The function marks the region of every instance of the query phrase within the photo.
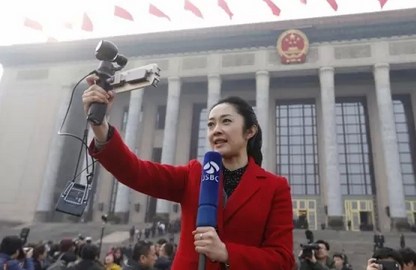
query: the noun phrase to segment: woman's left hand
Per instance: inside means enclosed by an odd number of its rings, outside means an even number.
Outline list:
[[[210,260],[215,261],[226,263],[228,260],[228,252],[224,243],[220,239],[214,227],[200,227],[193,231],[194,239],[195,249],[198,253],[206,255]]]

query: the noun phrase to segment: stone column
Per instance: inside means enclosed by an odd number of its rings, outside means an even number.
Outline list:
[[[67,111],[73,86],[69,85],[64,85],[60,90],[65,92],[62,96],[61,102],[54,126],[53,133],[44,174],[41,191],[34,220],[38,222],[45,222],[50,220],[52,216],[52,212],[54,209],[54,196],[61,156],[64,149],[65,137],[57,135]]]
[[[321,102],[323,134],[320,135],[323,136],[324,161],[325,161],[324,167],[325,169],[327,192],[328,224],[330,228],[343,230],[343,208],[341,188],[340,180],[337,139],[336,126],[336,122],[334,74],[334,67],[322,67],[319,72],[321,88],[320,94]]]
[[[269,122],[269,107],[270,91],[269,87],[270,83],[270,76],[268,71],[257,71],[256,74],[256,108],[257,118],[260,126],[262,130],[262,148],[263,158],[262,167],[267,170],[271,170],[268,163],[268,156]]]
[[[383,156],[384,160],[383,167],[387,176],[388,196],[390,211],[390,217],[393,224],[399,227],[408,224],[405,206],[405,200],[401,169],[395,124],[393,105],[390,87],[389,68],[389,64],[376,64],[374,67],[374,73],[377,107],[382,145]]]
[[[164,164],[175,164],[175,156],[177,136],[177,132],[179,111],[181,88],[181,81],[179,77],[168,77],[168,92],[166,113],[162,152],[161,163]],[[169,216],[171,203],[167,201],[162,199],[157,199],[156,213],[164,215]]]
[[[131,151],[135,151],[139,131],[141,110],[143,98],[144,89],[140,89],[131,92],[130,97],[126,128],[124,141]],[[122,222],[128,222],[128,217],[130,206],[130,188],[118,182],[115,205],[115,214],[121,218]]]
[[[208,114],[211,107],[215,104],[220,100],[221,96],[221,78],[219,74],[212,74],[208,75],[208,89],[207,91],[208,95],[207,102],[207,106]],[[209,143],[208,138],[206,140],[206,146],[205,151],[209,151],[212,150]]]

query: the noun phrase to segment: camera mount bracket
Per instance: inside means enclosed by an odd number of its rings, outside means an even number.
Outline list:
[[[148,65],[116,73],[113,78],[109,82],[114,89],[116,93],[121,93],[135,90],[143,88],[149,86],[157,87],[160,80],[160,70],[157,64],[150,64]]]

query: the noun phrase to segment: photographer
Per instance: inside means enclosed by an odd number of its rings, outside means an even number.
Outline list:
[[[337,270],[350,270],[352,269],[350,265],[347,262],[345,255],[340,253],[336,253],[333,255],[334,267]]]
[[[379,248],[373,255],[371,259],[368,260],[367,270],[402,270],[404,267],[404,263],[402,258],[399,252],[393,249],[385,247],[381,248]]]
[[[34,270],[34,266],[32,258],[33,253],[33,249],[31,248],[25,250],[23,247],[24,243],[19,237],[15,236],[6,236],[2,241],[0,247],[0,266],[2,269],[13,270],[20,270],[24,269],[29,270]],[[21,262],[23,262],[24,267],[21,266]]]
[[[334,269],[333,260],[329,256],[330,245],[327,242],[322,240],[318,240],[313,244],[309,245],[305,245],[299,255],[300,263],[300,270],[325,270]]]
[[[404,265],[403,270],[416,270],[416,252],[409,248],[403,248],[398,251],[399,253],[402,257]]]

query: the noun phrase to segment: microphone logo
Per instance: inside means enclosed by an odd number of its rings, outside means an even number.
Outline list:
[[[217,163],[213,161],[210,161],[206,163],[203,168],[204,172],[202,176],[202,181],[212,181],[219,182],[219,175],[220,167]]]
[[[209,162],[204,165],[204,171],[208,174],[213,174],[217,172],[219,172],[220,168],[219,169],[219,165],[212,161]]]

